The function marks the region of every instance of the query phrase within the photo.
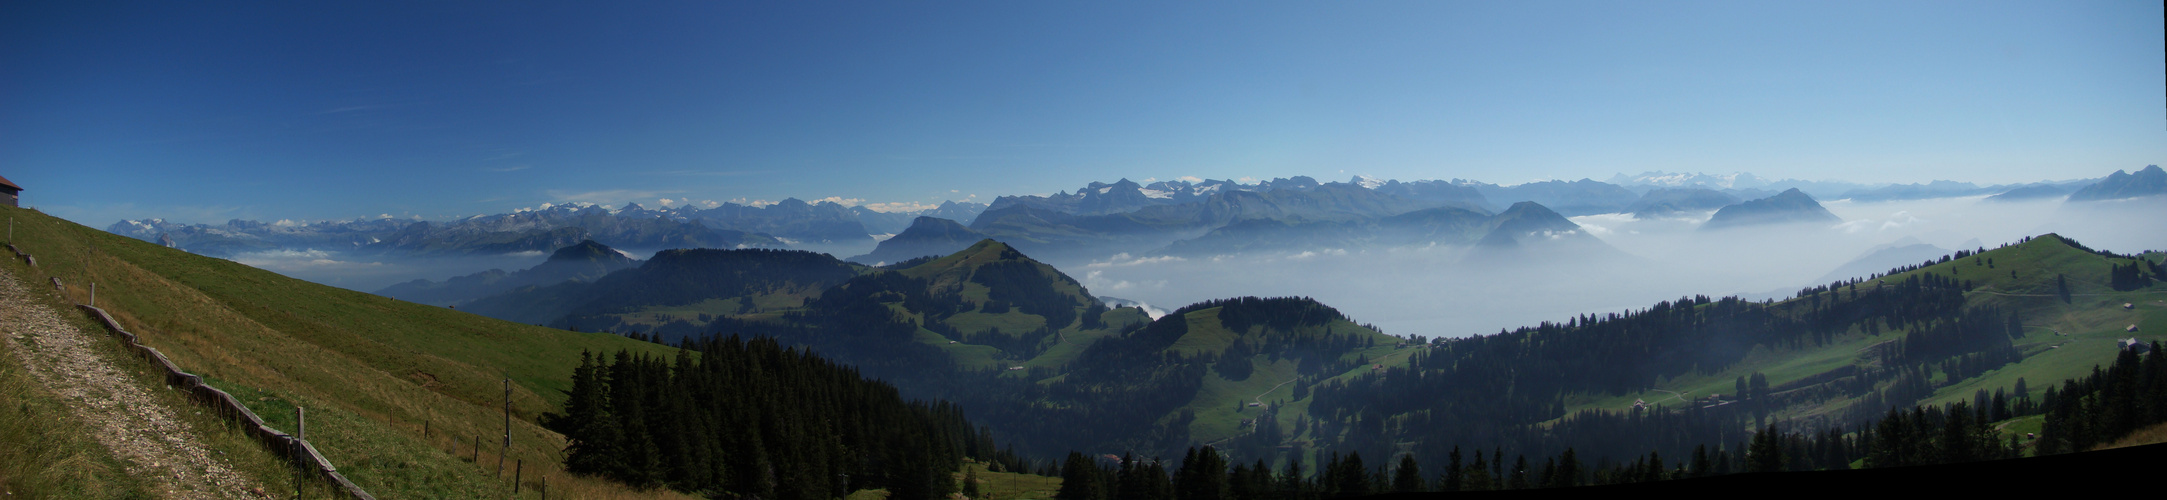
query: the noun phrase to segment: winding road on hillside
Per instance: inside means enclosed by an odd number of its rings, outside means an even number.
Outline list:
[[[30,293],[9,269],[0,268],[0,333],[17,359],[43,388],[64,400],[87,432],[121,459],[128,475],[148,479],[171,499],[261,498],[249,493],[263,491],[204,447],[177,414],[103,356],[94,346],[100,339],[84,333]]]

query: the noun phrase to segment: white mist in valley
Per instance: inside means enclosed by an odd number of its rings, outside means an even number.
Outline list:
[[[1086,264],[1060,266],[1097,294],[1135,300],[1167,310],[1203,300],[1239,296],[1310,296],[1394,335],[1467,336],[1590,314],[1638,310],[1659,301],[1694,295],[1779,297],[1814,284],[1830,272],[1885,245],[1913,240],[1948,250],[1994,246],[2053,231],[2091,247],[2124,253],[2167,248],[2167,233],[2158,214],[2167,213],[2167,200],[2068,204],[2059,201],[1998,203],[1970,197],[1888,202],[1829,201],[1823,205],[1845,221],[1841,224],[1749,227],[1718,231],[1699,230],[1709,214],[1673,219],[1639,220],[1621,213],[1572,218],[1584,230],[1619,250],[1619,254],[1501,258],[1458,247],[1330,250],[1192,258],[1119,256]]]
[[[489,255],[396,258],[377,254],[307,249],[299,250],[281,249],[237,254],[230,259],[236,262],[301,280],[363,292],[373,292],[394,284],[419,279],[442,281],[448,278],[494,269],[513,271],[532,267],[546,260],[547,254],[539,251]]]

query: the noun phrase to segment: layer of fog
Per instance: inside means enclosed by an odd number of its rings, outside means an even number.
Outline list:
[[[242,253],[231,257],[233,261],[306,281],[364,292],[374,292],[391,285],[416,279],[442,281],[448,278],[494,269],[513,271],[534,267],[544,261],[548,256],[540,251],[493,255],[441,257],[397,258],[374,254],[363,254],[312,249],[281,249],[270,251]]]
[[[2059,202],[1989,203],[1973,198],[1864,203],[1837,201],[1823,204],[1845,223],[1752,228],[1707,232],[1698,230],[1708,215],[1642,221],[1620,214],[1578,217],[1573,220],[1624,255],[1529,259],[1468,258],[1466,248],[1349,249],[1192,258],[1116,256],[1090,263],[1060,266],[1097,294],[1120,297],[1171,309],[1202,300],[1239,296],[1309,296],[1338,308],[1358,322],[1371,323],[1394,335],[1464,336],[1550,321],[1563,321],[1577,314],[1619,312],[1644,308],[1658,301],[1699,294],[1717,297],[1787,295],[1877,247],[1910,238],[1948,249],[1991,247],[2050,232],[2074,238],[2093,248],[2129,253],[2147,249],[2167,249],[2167,232],[2158,215],[2167,212],[2167,199],[2070,205]]]

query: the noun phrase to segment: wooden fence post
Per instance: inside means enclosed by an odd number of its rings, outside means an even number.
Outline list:
[[[295,488],[295,498],[299,499],[302,494],[302,490],[305,479],[305,448],[303,444],[305,437],[305,409],[297,405],[295,409],[296,419],[295,433],[292,437],[293,458],[296,465]]]
[[[520,482],[523,475],[523,459],[515,462],[515,476],[513,493],[515,494],[519,493],[521,486]]]
[[[511,407],[510,396],[511,398],[511,386],[509,378],[503,379],[504,389],[504,427],[502,447],[497,466],[496,476],[500,478],[504,463],[505,455],[508,455],[511,438],[509,427],[509,411]]]

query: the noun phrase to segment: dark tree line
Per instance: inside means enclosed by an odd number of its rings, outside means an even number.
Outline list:
[[[1072,452],[1062,467],[1064,484],[1056,498],[1074,500],[1129,498],[1157,500],[1301,500],[1345,498],[1388,492],[1448,492],[1534,489],[1647,482],[1731,474],[1850,469],[1855,464],[1875,468],[1959,463],[2014,458],[2020,445],[2014,438],[2003,442],[1992,422],[2022,413],[2010,410],[2008,398],[1994,396],[1987,405],[1964,402],[1890,410],[1880,419],[1850,432],[1839,426],[1808,433],[1782,431],[1777,425],[1688,446],[1688,451],[1665,453],[1656,445],[1645,452],[1584,462],[1576,446],[1537,459],[1499,447],[1466,449],[1454,445],[1427,473],[1416,453],[1396,453],[1396,460],[1366,466],[1360,452],[1329,452],[1316,472],[1306,471],[1300,461],[1290,461],[1276,474],[1262,461],[1232,465],[1212,447],[1190,448],[1178,464],[1128,457],[1112,462]],[[2096,426],[2097,431],[2071,430],[2105,440],[2116,429],[2146,425],[2167,401],[2167,394],[2146,392],[2167,390],[2167,364],[2156,354],[2140,363],[2134,354],[2126,354],[2112,368],[2063,391],[2080,397],[2056,399],[2046,405],[2085,415],[2090,401],[2140,401],[2120,410],[2099,409],[2095,420],[2060,420]],[[1623,423],[1599,411],[1570,417],[1559,426],[1586,425],[1592,420],[1613,426]],[[1615,427],[1602,430],[1611,436],[1681,425],[1657,425],[1644,428]],[[2113,397],[2117,390],[2130,398]]]
[[[2046,418],[2037,446],[2039,455],[2080,451],[2121,438],[2140,428],[2167,422],[2167,358],[2163,358],[2160,343],[2149,344],[2149,353],[2140,357],[2133,349],[2122,349],[2114,363],[2103,371],[2097,365],[2088,377],[2066,381],[2058,390],[2049,388],[2042,404]]]
[[[2148,286],[2159,276],[2157,267],[2141,259],[2127,264],[2113,264],[2110,273],[2110,288],[2119,291],[2127,291],[2134,290]],[[2152,276],[2145,275],[2148,270],[2152,272]]]
[[[585,356],[574,372],[572,389],[563,412],[544,416],[543,426],[567,436],[566,467],[573,473],[601,476],[638,487],[663,487],[713,497],[742,496],[785,499],[827,499],[869,488],[888,488],[893,498],[942,498],[953,489],[952,472],[964,457],[1001,462],[1013,470],[1028,470],[1029,464],[995,447],[989,432],[968,422],[959,408],[949,403],[906,402],[892,385],[862,378],[857,371],[763,337],[745,342],[735,337],[687,342],[673,360],[618,351],[613,357]]]

